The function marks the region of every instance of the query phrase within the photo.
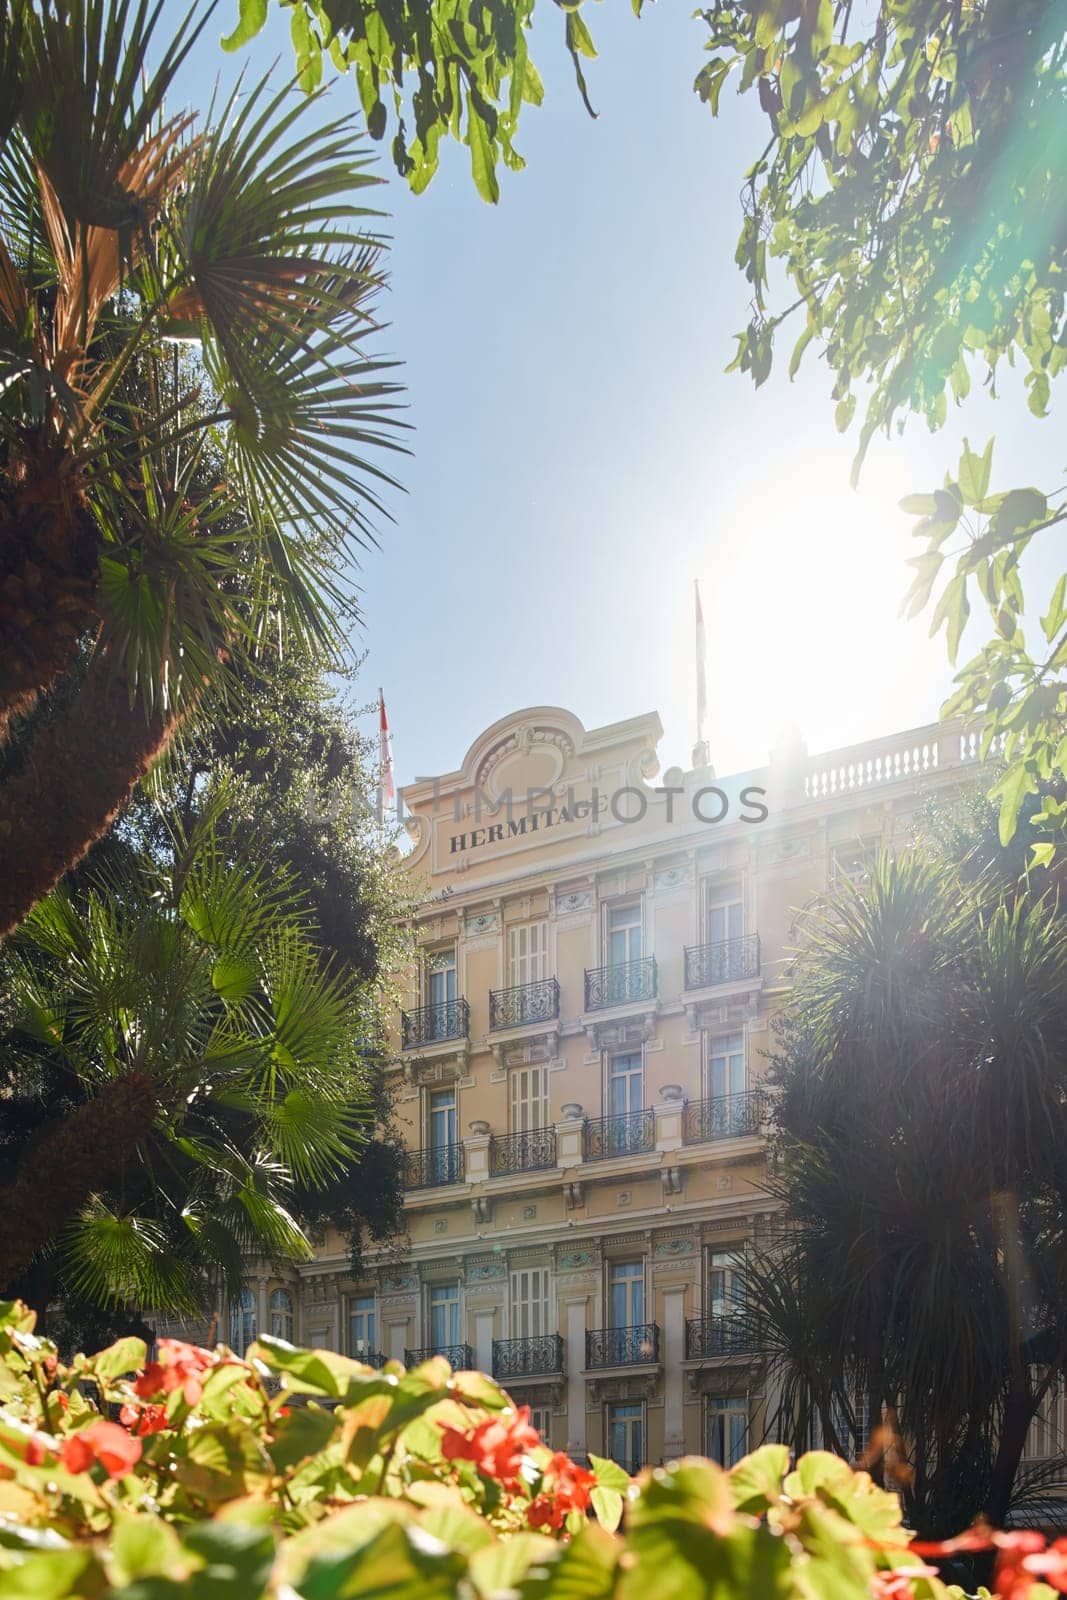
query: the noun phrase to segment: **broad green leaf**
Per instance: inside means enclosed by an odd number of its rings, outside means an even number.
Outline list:
[[[474,1553],[470,1561],[470,1577],[478,1593],[486,1600],[509,1600],[520,1587],[530,1569],[553,1555],[555,1542],[543,1535],[527,1532],[512,1535]]]
[[[424,1532],[392,1523],[355,1551],[313,1558],[298,1587],[301,1600],[428,1600],[455,1600],[458,1585],[468,1569],[464,1558]]]
[[[596,1475],[598,1484],[602,1486],[612,1488],[624,1493],[629,1489],[631,1482],[630,1475],[620,1466],[612,1460],[590,1453],[589,1458],[590,1467]]]
[[[624,1505],[624,1495],[617,1489],[599,1485],[593,1489],[591,1496],[593,1509],[600,1524],[610,1532],[614,1532],[621,1522]]]
[[[990,798],[1000,800],[999,825],[1000,843],[1005,846],[1010,842],[1016,830],[1020,810],[1025,797],[1036,788],[1024,758],[1012,763],[990,791]]]
[[[239,20],[233,31],[220,41],[223,49],[232,52],[246,44],[260,32],[266,23],[268,7],[268,0],[239,0]]]
[[[766,1444],[745,1457],[730,1470],[729,1479],[735,1507],[740,1511],[758,1515],[781,1498],[783,1480],[789,1469],[790,1453],[787,1446],[779,1444]]]
[[[988,494],[994,442],[991,438],[981,456],[971,450],[968,440],[964,438],[964,446],[959,465],[959,484],[966,505],[976,509]]]
[[[130,1336],[121,1339],[95,1355],[87,1364],[85,1372],[107,1381],[138,1371],[145,1363],[147,1352],[145,1341],[139,1338]]]
[[[563,1546],[556,1545],[553,1551],[530,1569],[520,1588],[521,1600],[609,1600],[615,1593],[617,1563],[622,1550],[622,1542],[594,1523],[587,1524]]]
[[[179,1539],[173,1527],[159,1515],[135,1515],[125,1510],[116,1513],[112,1526],[109,1555],[115,1582],[122,1584],[131,1583],[140,1578],[157,1574],[177,1576],[181,1561]]]
[[[473,96],[469,94],[467,102],[468,110],[468,141],[471,153],[472,174],[479,194],[487,203],[494,204],[499,200],[499,184],[496,173],[494,145],[484,121],[475,104]]]
[[[997,535],[1005,535],[1023,531],[1044,520],[1048,512],[1046,496],[1034,488],[1020,488],[1011,490],[1006,494],[991,518],[990,530]]]

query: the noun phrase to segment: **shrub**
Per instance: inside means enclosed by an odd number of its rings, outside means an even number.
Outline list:
[[[522,1410],[489,1378],[433,1359],[410,1371],[393,1362],[378,1371],[329,1351],[297,1349],[280,1340],[262,1338],[241,1361],[233,1353],[162,1340],[151,1362],[143,1342],[131,1337],[64,1367],[21,1302],[0,1304],[0,1592],[7,1597],[101,1600],[371,1600],[825,1600],[938,1600],[962,1593],[944,1586],[902,1529],[898,1500],[830,1454],[809,1453],[791,1470],[786,1448],[767,1444],[729,1471],[691,1458],[630,1477],[594,1455],[586,1469],[541,1444]],[[1058,1556],[1035,1535],[1001,1539],[1000,1572],[1012,1579],[1011,1599],[1055,1595],[1031,1576],[1059,1574]]]

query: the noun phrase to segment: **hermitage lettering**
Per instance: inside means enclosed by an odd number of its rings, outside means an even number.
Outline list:
[[[589,800],[574,800],[572,796],[564,805],[534,805],[533,793],[527,797],[525,814],[513,816],[514,801],[510,792],[489,808],[495,813],[506,809],[507,819],[450,836],[450,854],[459,854],[523,836],[546,832],[562,824],[600,819],[608,810],[619,823],[632,823],[644,820],[648,806],[648,796],[640,789],[627,786],[606,797],[594,789]],[[695,791],[691,798],[692,814],[697,821],[711,825],[723,821],[731,808],[727,792],[716,786],[706,786]],[[762,798],[767,793],[763,787],[749,786],[740,791],[741,821],[748,823],[764,822],[770,813]],[[685,793],[681,788],[656,788],[651,794],[666,797],[666,822],[674,822],[673,801],[675,795]],[[712,797],[713,812],[705,811],[706,797]],[[479,790],[476,794],[475,816],[480,814]]]

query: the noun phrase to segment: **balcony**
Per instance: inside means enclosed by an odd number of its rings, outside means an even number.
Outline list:
[[[586,1334],[586,1369],[604,1369],[628,1366],[659,1364],[660,1331],[655,1323],[644,1323],[626,1327],[590,1330]]]
[[[724,1139],[760,1135],[765,1098],[759,1090],[688,1102],[683,1109],[682,1135],[684,1144],[691,1145]]]
[[[437,1345],[415,1349],[404,1349],[404,1364],[408,1367],[416,1366],[435,1357],[442,1357],[447,1360],[454,1370],[473,1370],[475,1365],[474,1349],[467,1343],[452,1345]]]
[[[563,1338],[558,1334],[548,1334],[525,1339],[494,1340],[492,1348],[492,1369],[494,1378],[501,1381],[548,1376],[559,1376],[563,1374],[564,1351]]]
[[[464,1148],[463,1143],[458,1142],[435,1147],[406,1152],[404,1174],[405,1188],[412,1190],[460,1183],[464,1181],[465,1171]]]
[[[421,1048],[453,1040],[467,1039],[469,1032],[469,1006],[465,999],[461,998],[436,1005],[426,1006],[402,1014],[402,1044],[404,1050]]]
[[[490,1175],[495,1176],[554,1168],[556,1164],[556,1132],[553,1126],[500,1136],[493,1136],[490,1142]]]
[[[552,978],[490,992],[490,1029],[495,1030],[551,1022],[559,1017],[560,993],[558,981]]]
[[[381,1369],[389,1358],[381,1352],[365,1346],[360,1340],[350,1352],[351,1359],[355,1360],[371,1367]]]
[[[758,933],[742,937],[685,948],[684,955],[684,982],[686,991],[708,988],[755,978],[760,975],[760,943]]]
[[[585,1121],[583,1132],[583,1160],[593,1161],[653,1151],[655,1147],[655,1114],[650,1108],[632,1113]]]
[[[642,960],[585,970],[585,1011],[590,1012],[656,999],[657,991],[657,973],[655,957],[649,957]]]
[[[750,1321],[741,1314],[726,1315],[720,1314],[686,1320],[685,1349],[686,1359],[692,1360],[756,1354],[757,1342]]]

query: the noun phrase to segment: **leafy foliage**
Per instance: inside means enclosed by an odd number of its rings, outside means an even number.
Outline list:
[[[382,140],[393,125],[391,149],[396,168],[416,192],[423,192],[437,170],[441,140],[450,136],[468,146],[473,180],[481,197],[494,204],[499,196],[498,164],[520,171],[525,164],[514,143],[522,106],[542,104],[543,84],[529,53],[528,36],[533,22],[534,0],[406,0],[385,6],[372,0],[281,0],[289,11],[299,81],[310,91],[321,83],[326,57],[341,72],[353,71],[368,130]],[[594,116],[581,63],[597,54],[579,0],[561,4],[563,39],[585,107]],[[266,21],[269,0],[239,0],[239,23],[224,43],[227,49],[237,49],[258,33]],[[637,15],[644,0],[632,0]]]
[[[788,319],[803,318],[788,362],[791,376],[812,346],[833,372],[837,426],[846,430],[864,399],[856,471],[872,436],[917,411],[936,429],[979,379],[994,393],[1002,363],[1022,368],[1031,412],[1045,417],[1053,381],[1067,361],[1064,294],[1067,243],[1058,209],[1047,202],[1067,177],[1067,35],[1059,0],[997,0],[950,6],[923,0],[881,0],[872,8],[845,0],[717,0],[704,9],[709,55],[695,86],[715,113],[727,81],[756,94],[769,122],[769,140],[749,169],[736,258],[752,287],[752,317],[740,338],[734,365],[764,383]],[[996,637],[959,673],[959,690],[945,711],[972,711],[991,740],[1005,734],[1013,755],[1000,790],[1004,837],[1015,827],[1022,796],[1039,789],[1053,798],[1033,821],[1058,833],[1064,816],[1055,792],[1067,773],[1067,623],[1062,580],[1042,610],[1043,651],[1032,658],[1023,635],[1019,557],[1036,533],[1061,525],[1067,514],[1065,495],[1021,487],[990,495],[990,448],[980,456],[968,449],[942,489],[903,502],[922,519],[915,532],[926,541],[909,599],[913,614],[923,609],[940,583],[932,627],[946,623],[953,660],[975,590],[991,612]],[[791,304],[778,310],[778,267],[796,292]],[[965,536],[953,567],[944,544],[958,531]],[[1039,859],[1047,859],[1054,845],[1044,840]]]
[[[163,101],[207,17],[185,20],[151,66],[160,9],[130,0],[50,0],[44,7],[8,6],[0,53],[0,99],[11,112],[0,154],[0,615],[7,645],[0,667],[0,743],[47,691],[63,687],[0,792],[0,937],[105,828],[182,718],[210,695],[216,708],[245,664],[279,641],[324,661],[345,651],[338,612],[348,594],[348,564],[380,509],[384,450],[397,447],[396,384],[367,347],[378,331],[373,308],[384,278],[377,214],[362,203],[375,180],[353,118],[318,120],[317,99],[263,82],[237,90],[198,131],[191,116],[167,119]],[[66,790],[60,807],[43,774]]]
[[[321,1600],[389,1595],[395,1600],[627,1600],[652,1593],[676,1600],[947,1600],[960,1598],[910,1546],[897,1499],[829,1454],[809,1454],[791,1472],[787,1451],[769,1445],[727,1473],[713,1463],[689,1459],[630,1479],[611,1463],[591,1457],[591,1474],[540,1444],[506,1394],[481,1374],[453,1372],[440,1357],[406,1372],[394,1362],[378,1372],[338,1355],[263,1338],[241,1362],[232,1353],[167,1342],[146,1366],[144,1345],[131,1339],[62,1368],[52,1347],[33,1333],[33,1315],[17,1302],[0,1308],[0,1508],[0,1579],[7,1592],[47,1600],[76,1595],[111,1600],[177,1600],[180,1594],[251,1600],[283,1594]],[[575,1507],[558,1530],[531,1532],[532,1507],[580,1473],[615,1489],[624,1525]],[[1041,1572],[1062,1572],[1059,1553],[1037,1536],[1030,1555],[1011,1548],[1016,1600],[1053,1600],[1053,1590],[1031,1578],[1022,1561],[1041,1558]]]
[[[923,1531],[941,1533],[983,1511],[1000,1521],[1025,1483],[1018,1470],[1027,1431],[1049,1390],[1067,1370],[1067,1262],[1061,1220],[1067,1192],[1063,1161],[1067,1068],[1067,928],[1054,900],[1018,883],[1006,889],[995,875],[912,851],[879,860],[864,883],[843,882],[809,908],[775,1059],[777,1192],[782,1204],[782,1232],[776,1248],[751,1256],[747,1279],[761,1342],[781,1382],[781,1428],[800,1444],[816,1435],[843,1449],[867,1449],[861,1416],[871,1419],[870,1459],[901,1485],[907,1512]]]
[[[340,1179],[367,1138],[370,1111],[361,1054],[363,1029],[373,1036],[373,1007],[366,988],[323,962],[305,906],[280,866],[235,858],[209,813],[188,839],[175,834],[168,859],[135,856],[56,892],[33,911],[13,942],[6,961],[3,1113],[4,1220],[0,1228],[0,1274],[8,1284],[41,1252],[56,1256],[72,1292],[103,1305],[194,1310],[207,1298],[209,1277],[239,1284],[246,1251],[286,1260],[309,1253],[294,1211],[293,1181],[311,1190]],[[27,1196],[40,1183],[46,1198],[32,1205]]]

